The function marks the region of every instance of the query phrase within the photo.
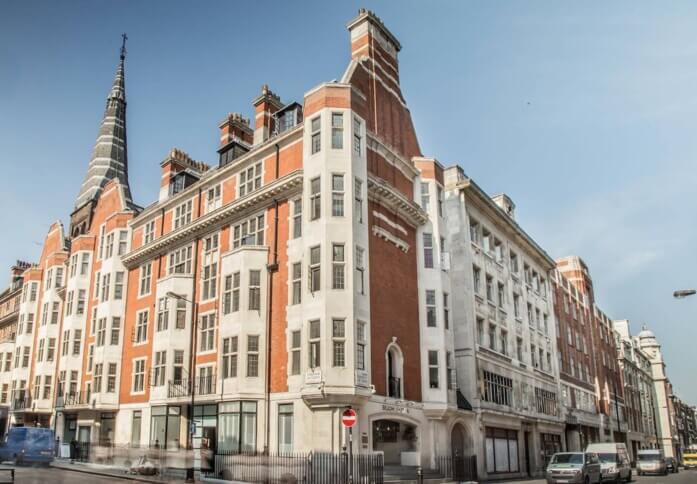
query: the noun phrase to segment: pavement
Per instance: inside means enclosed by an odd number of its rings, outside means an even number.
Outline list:
[[[635,471],[633,473],[632,484],[697,484],[697,469],[687,470],[681,469],[679,473],[666,476],[637,476]],[[546,484],[545,479],[537,479],[535,480],[496,481],[497,483],[508,482],[518,484]]]

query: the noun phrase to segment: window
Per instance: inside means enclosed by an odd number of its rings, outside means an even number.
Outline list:
[[[240,289],[240,272],[236,272],[232,274],[231,307],[231,312],[237,312],[239,309],[239,305],[240,295],[239,297]]]
[[[178,385],[182,384],[183,380],[184,362],[184,350],[174,350],[173,381],[174,384]]]
[[[340,174],[333,174],[332,177],[332,216],[344,216],[344,176]]]
[[[72,314],[73,302],[73,296],[74,294],[72,290],[68,291],[66,296],[65,303],[65,310],[66,316],[68,316]]]
[[[484,321],[481,317],[477,317],[477,342],[480,346],[484,346],[485,342],[484,341]]]
[[[481,271],[478,267],[474,266],[473,267],[473,286],[475,294],[479,294],[480,293],[481,283]]]
[[[110,345],[118,345],[119,343],[121,321],[121,317],[112,317],[111,331],[110,340]]]
[[[501,353],[505,355],[509,354],[508,353],[508,334],[506,330],[501,329],[499,335],[499,343],[500,347],[499,348]]]
[[[206,213],[210,212],[220,207],[222,202],[221,195],[221,185],[219,184],[215,186],[208,189],[206,193]]]
[[[470,219],[470,226],[469,224],[470,232],[470,236],[471,242],[475,244],[480,245],[481,242],[480,237],[480,228],[479,223],[475,220],[471,218]]]
[[[168,305],[169,297],[159,298],[158,304],[157,321],[157,332],[163,331],[168,329],[169,310]]]
[[[482,373],[484,385],[482,398],[484,401],[491,402],[496,404],[510,406],[512,402],[513,383],[512,379],[489,371],[483,370]]]
[[[144,234],[143,239],[143,243],[146,244],[153,241],[154,240],[155,228],[155,222],[156,221],[152,220],[145,224],[143,231]]]
[[[46,290],[51,289],[52,285],[53,277],[53,270],[51,267],[47,272],[45,284],[46,288]]]
[[[264,246],[264,230],[265,226],[264,215],[265,214],[261,213],[242,222],[234,226],[233,227],[233,248],[237,248],[241,246],[253,245]]]
[[[362,151],[362,141],[361,126],[361,122],[356,118],[354,118],[353,123],[353,151],[356,156],[360,156]]]
[[[111,258],[113,254],[114,240],[114,233],[112,232],[107,235],[106,240],[106,245],[105,258]]]
[[[191,221],[192,217],[192,213],[193,201],[190,199],[175,208],[173,219],[173,231],[183,226]]]
[[[332,244],[332,289],[345,289],[345,269],[344,244]]]
[[[486,293],[487,301],[494,303],[493,277],[487,274],[486,277]]]
[[[518,337],[516,339],[516,354],[518,361],[523,362],[523,342],[522,338]]]
[[[117,364],[115,363],[109,363],[108,367],[107,384],[106,393],[115,393],[116,388],[116,384]]]
[[[449,390],[455,389],[456,387],[455,374],[453,366],[452,355],[451,351],[446,351],[446,370],[447,386]]]
[[[424,268],[434,268],[433,251],[433,238],[431,233],[423,233],[423,239],[424,261]]]
[[[145,365],[145,359],[138,359],[133,361],[133,376],[132,393],[138,393],[144,391]]]
[[[63,333],[62,338],[62,343],[61,356],[65,356],[68,354],[69,348],[69,343],[70,331],[66,329]]]
[[[293,238],[298,238],[302,236],[302,200],[303,199],[299,198],[293,201],[292,224],[293,228],[292,230]]]
[[[321,215],[321,177],[316,177],[310,181],[310,219],[315,220],[319,219]]]
[[[78,296],[76,310],[76,314],[80,315],[84,314],[85,310],[86,296],[86,290],[84,289],[79,289],[78,292]],[[122,275],[123,277],[123,273],[119,273]],[[119,274],[118,272],[117,275]]]
[[[96,342],[96,346],[101,347],[99,346],[104,346],[106,338],[106,329],[107,323],[106,325],[107,319],[105,318],[100,318],[98,321],[98,325]]]
[[[199,352],[215,350],[215,313],[209,313],[211,314],[202,315],[200,322],[200,337]]]
[[[519,320],[521,316],[520,313],[520,295],[516,293],[513,293],[513,294],[514,317]]]
[[[32,334],[33,330],[34,314],[29,312],[26,316],[26,334]]]
[[[145,311],[138,312],[137,315],[135,335],[135,343],[141,343],[147,341],[148,324],[149,314],[149,310],[143,310]]]
[[[166,350],[161,351],[156,351],[154,356],[153,375],[152,386],[162,386],[164,385],[166,369]]]
[[[493,324],[489,324],[488,327],[488,332],[489,348],[494,351],[496,351],[496,326]]]
[[[315,320],[309,322],[309,347],[308,356],[309,360],[308,365],[312,369],[320,367],[320,320]]]
[[[301,287],[302,273],[302,263],[292,263],[291,280],[292,289],[291,304],[296,305],[301,303],[302,295]]]
[[[42,318],[41,325],[43,326],[47,324],[48,320],[48,303],[44,303],[43,305],[42,312]]]
[[[420,185],[421,202],[421,206],[423,210],[428,212],[430,207],[430,202],[429,187],[428,182],[422,181]]]
[[[87,368],[88,372],[92,372],[93,368],[94,356],[94,345],[90,344],[88,348],[88,361]]]
[[[38,342],[37,359],[38,363],[43,361],[44,353],[45,340],[41,338]]]
[[[102,382],[103,364],[101,363],[96,363],[93,376],[93,391],[96,393],[100,393],[101,391]]]
[[[301,370],[301,331],[291,331],[291,375],[299,375]]]
[[[102,280],[101,301],[103,302],[108,300],[110,295],[110,275],[112,274],[105,274],[102,276]]]
[[[321,117],[319,116],[311,120],[311,154],[318,153],[321,149]]]
[[[100,296],[100,286],[101,276],[100,272],[96,272],[95,277],[95,289],[93,297],[94,299],[98,299]]]
[[[343,149],[343,113],[332,113],[332,149]]]
[[[86,275],[88,272],[90,258],[90,254],[86,252],[84,252],[80,254],[80,275]]]
[[[242,197],[260,188],[262,183],[262,163],[259,162],[248,167],[240,172],[239,177],[239,197]]]
[[[69,271],[70,269],[69,275],[70,279],[76,275],[77,263],[77,254],[75,254],[70,257],[69,262]]]
[[[52,375],[44,375],[44,376],[43,398],[43,399],[47,399],[51,398]]]
[[[504,284],[499,282],[497,285],[498,304],[500,308],[503,308],[505,303],[505,288]]]
[[[128,232],[123,230],[118,232],[118,244],[117,255],[121,256],[122,255],[126,253],[127,249],[128,236]]]
[[[487,473],[491,474],[513,472],[518,472],[519,468],[518,463],[518,435],[516,431],[511,430],[487,427],[485,431],[485,456]]]
[[[363,223],[363,204],[362,181],[356,177],[354,184],[354,217],[358,223]]]
[[[226,275],[224,279],[223,297],[222,306],[222,311],[224,315],[231,313],[232,291],[232,275]]]
[[[357,353],[356,356],[356,368],[359,370],[365,370],[365,350],[367,342],[366,329],[366,323],[362,321],[357,321],[356,328]]]
[[[443,293],[443,311],[444,325],[445,329],[449,329],[449,316],[450,312],[449,303],[449,294],[447,293]]]
[[[168,274],[191,274],[192,246],[190,245],[175,250],[169,254],[168,262]]]
[[[439,217],[443,217],[443,189],[439,186],[437,186],[437,195],[438,211],[438,215]]]
[[[123,297],[123,290],[124,272],[115,272],[114,289],[114,300],[121,300]]]
[[[219,407],[218,424],[219,433],[218,445],[218,449],[225,452],[240,453],[250,453],[256,451],[257,404],[253,401],[222,402]]]
[[[365,286],[364,275],[365,271],[364,258],[364,249],[356,246],[356,256],[355,260],[356,270],[356,279],[355,283],[357,291],[357,293],[362,295],[365,294]]]
[[[309,274],[310,288],[311,294],[320,290],[321,270],[320,258],[321,254],[320,248],[321,247],[317,246],[310,249],[310,259]]]
[[[202,299],[205,300],[215,298],[216,294],[217,278],[217,261],[212,263],[208,264],[203,267],[202,282],[203,289],[202,290]]]
[[[259,373],[259,336],[255,335],[248,335],[247,340],[247,377],[258,377]]]
[[[429,350],[428,353],[429,377],[429,386],[431,389],[435,389],[439,388],[439,378],[438,355],[438,351],[433,350]]]
[[[37,283],[33,282],[32,282],[30,286],[30,298],[29,298],[31,302],[35,302],[37,297],[37,287],[38,287]]]
[[[76,329],[74,330],[73,339],[73,343],[72,354],[74,355],[78,355],[80,354],[81,346],[81,340],[82,330],[80,329]]]
[[[27,368],[29,365],[29,358],[30,348],[29,346],[25,346],[23,347],[22,358],[22,368]],[[19,356],[19,352],[17,352],[17,356]]]
[[[426,290],[426,305],[427,327],[436,327],[436,294],[435,290]]]
[[[223,374],[223,378],[233,378],[237,377],[237,364],[238,342],[237,336],[236,336],[223,339],[222,364]]]
[[[529,326],[534,326],[534,321],[532,305],[529,303],[527,303],[527,317]]]
[[[293,452],[293,403],[278,404],[278,450],[279,454],[285,454]]]
[[[150,293],[151,287],[152,263],[148,262],[140,267],[140,274],[139,295],[144,296]]]
[[[59,289],[62,285],[63,279],[62,281],[63,275],[63,267],[57,267],[56,270],[55,287]]]
[[[184,329],[186,325],[186,301],[182,300],[183,299],[178,299],[176,303],[176,310],[175,329]]]
[[[258,270],[249,270],[249,310],[253,310],[260,311],[261,297],[260,291],[261,289],[261,280],[260,282],[261,272]]]
[[[333,319],[332,324],[333,361],[333,367],[345,367],[345,319]]]

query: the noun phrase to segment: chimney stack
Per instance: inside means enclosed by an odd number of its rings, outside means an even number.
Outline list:
[[[272,92],[266,84],[262,86],[262,92],[260,96],[254,100],[253,104],[255,108],[255,126],[253,138],[254,145],[262,143],[269,139],[273,133],[275,128],[274,123],[274,114],[283,107],[279,96]]]
[[[254,132],[251,128],[249,119],[245,118],[240,113],[229,113],[219,125],[220,131],[220,147],[226,146],[228,144],[232,141],[238,141],[250,146],[254,143]]]
[[[361,8],[356,18],[347,25],[351,40],[351,57],[355,60],[366,58],[375,63],[399,84],[398,53],[401,49],[401,44],[374,12]]]

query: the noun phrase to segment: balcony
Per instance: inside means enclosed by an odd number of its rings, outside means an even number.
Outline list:
[[[63,399],[65,407],[73,407],[77,406],[86,405],[89,403],[89,395],[84,392],[70,392],[72,393],[67,393],[62,397],[58,397]]]
[[[187,378],[179,380],[168,380],[168,398],[178,398],[191,396],[192,387],[194,394],[202,396],[207,395],[212,395],[216,393],[216,375],[214,374],[209,376],[201,376],[197,377],[192,380]]]
[[[23,411],[29,409],[31,406],[32,401],[30,395],[24,396],[19,396],[13,399],[11,407],[13,411]]]

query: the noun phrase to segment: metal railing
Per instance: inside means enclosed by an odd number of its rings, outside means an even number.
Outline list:
[[[447,479],[452,479],[456,481],[477,481],[477,459],[476,455],[472,456],[463,456],[454,455],[450,456],[435,456],[436,472]]]
[[[211,395],[216,393],[216,375],[209,376],[200,376],[193,379],[185,378],[179,381],[168,380],[168,398],[176,398],[190,396],[193,387],[194,395]]]
[[[383,454],[354,454],[350,460],[348,454],[315,453],[265,454],[247,454],[218,452],[214,455],[212,468],[205,472],[202,464],[202,471],[209,477],[226,480],[246,482],[301,482],[309,484],[340,484],[349,482],[349,471],[352,470],[353,482],[372,484],[382,484],[384,472]]]
[[[66,407],[70,406],[83,405],[88,403],[87,395],[85,392],[81,392],[77,392],[65,393],[62,398],[63,398],[63,402]]]
[[[12,410],[23,410],[31,407],[31,401],[32,403],[31,396],[27,395],[22,397],[16,397],[12,399]]]

